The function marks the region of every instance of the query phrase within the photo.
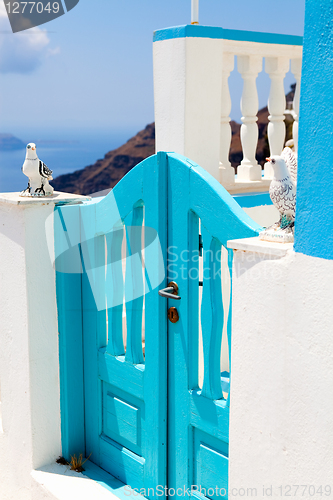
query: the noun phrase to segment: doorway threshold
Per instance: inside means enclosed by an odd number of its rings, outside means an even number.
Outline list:
[[[56,464],[56,463],[45,466],[37,470],[33,470],[31,474],[33,481],[32,488],[37,495],[43,493],[43,499],[52,500],[72,500],[78,498],[81,500],[125,500],[133,496],[138,500],[145,500],[145,497],[136,492],[131,491],[128,486],[123,483],[110,474],[88,460],[84,465],[84,472],[80,473],[70,470],[68,466]]]

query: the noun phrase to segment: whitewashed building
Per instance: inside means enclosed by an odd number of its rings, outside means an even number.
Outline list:
[[[133,496],[188,496],[213,498],[270,497],[320,498],[332,495],[333,481],[333,382],[332,329],[333,237],[332,52],[333,4],[328,0],[306,0],[304,37],[233,31],[198,25],[197,1],[193,2],[193,24],[156,31],[154,35],[154,80],[157,154],[139,165],[104,200],[59,193],[52,198],[22,198],[16,193],[0,194],[0,500],[105,499]],[[294,245],[259,241],[258,230],[276,221],[277,213],[266,194],[272,174],[268,163],[263,173],[256,159],[258,99],[255,80],[264,62],[271,81],[268,137],[272,155],[283,149],[285,135],[283,79],[290,66],[297,83],[294,105],[294,138],[298,154],[297,206]],[[228,158],[231,136],[228,80],[235,58],[244,83],[241,107],[243,112],[241,134],[243,157],[236,176]],[[186,253],[184,276],[172,277],[167,263],[170,247]],[[68,460],[81,453],[88,459],[81,474],[55,462],[62,455]],[[136,272],[136,255],[144,255],[145,271]],[[214,263],[227,272],[211,282]],[[201,256],[193,268],[187,264],[197,248]],[[150,273],[149,263],[159,264],[163,274]],[[137,239],[131,240],[129,227],[140,227]],[[205,492],[191,491],[192,484],[205,487]],[[189,272],[195,268],[199,274],[192,280]],[[80,263],[80,269],[64,268]],[[155,233],[143,232],[148,225]],[[217,261],[214,251],[223,256]]]

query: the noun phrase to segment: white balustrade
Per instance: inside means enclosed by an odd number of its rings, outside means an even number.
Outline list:
[[[293,130],[295,149],[297,149],[298,121],[302,52],[301,38],[284,35],[245,32],[205,26],[205,30],[190,25],[176,29],[172,28],[155,32],[154,39],[155,121],[156,127],[156,151],[173,151],[186,156],[201,166],[217,179],[231,193],[258,191],[268,191],[272,173],[266,165],[264,178],[262,168],[255,157],[258,143],[258,96],[256,80],[265,59],[265,69],[271,80],[271,84],[268,105],[269,112],[268,137],[271,154],[280,154],[283,148],[285,137],[284,111],[285,105],[284,78],[290,64],[297,83],[293,111],[295,119]],[[237,57],[238,70],[243,79],[243,90],[241,99],[242,123],[240,133],[243,157],[238,168],[236,177],[229,159],[232,136],[230,124],[231,101],[228,82],[229,76],[234,66],[234,57]],[[192,23],[198,23],[198,0],[192,0]]]
[[[220,134],[220,183],[232,192],[238,189],[246,189],[245,184],[257,181],[258,189],[267,189],[273,174],[271,165],[267,162],[264,167],[264,178],[262,178],[262,170],[256,159],[255,155],[258,142],[258,129],[257,125],[258,99],[256,81],[257,76],[262,68],[262,62],[265,56],[265,71],[269,75],[271,82],[268,104],[269,115],[268,138],[271,155],[280,154],[284,146],[286,131],[284,120],[284,114],[286,103],[284,85],[284,79],[291,61],[291,69],[296,81],[296,86],[293,104],[293,137],[295,144],[295,151],[297,152],[299,105],[302,57],[291,58],[288,52],[288,46],[282,46],[280,55],[276,47],[263,49],[260,56],[250,45],[242,47],[239,43],[228,41],[223,56],[221,117]],[[235,181],[234,170],[229,161],[229,155],[231,140],[230,118],[231,102],[228,81],[230,73],[233,69],[233,55],[237,55],[238,70],[242,77],[244,82],[241,104],[242,117],[241,138],[243,153],[243,159],[238,167],[238,175]],[[291,55],[301,54],[302,46],[290,46]]]
[[[286,129],[284,121],[284,113],[286,106],[286,101],[284,87],[284,78],[289,69],[289,59],[285,57],[267,57],[265,60],[265,72],[269,75],[271,82],[270,92],[268,102],[269,117],[268,132],[268,138],[271,155],[279,155],[284,147],[286,133]],[[264,167],[264,175],[266,179],[272,179],[273,175],[273,169],[270,163],[268,161]]]
[[[298,149],[298,133],[299,113],[300,91],[301,70],[302,66],[302,58],[291,59],[291,71],[294,76],[296,81],[296,85],[293,103],[294,116],[293,131],[294,146],[296,154]]]
[[[228,83],[229,76],[234,67],[234,55],[229,53],[224,53],[223,56],[222,85],[221,112],[220,141],[220,183],[224,186],[234,185],[235,181],[235,172],[229,160],[229,153],[232,136],[232,133],[230,125],[230,119],[231,105],[232,105]]]
[[[256,79],[262,68],[262,57],[255,55],[238,56],[238,70],[242,76],[244,84],[241,102],[242,119],[241,134],[241,139],[243,151],[243,159],[238,167],[238,180],[243,181],[250,181],[261,180],[261,167],[258,163],[255,157],[258,139],[257,113],[258,111],[258,96],[256,84]]]

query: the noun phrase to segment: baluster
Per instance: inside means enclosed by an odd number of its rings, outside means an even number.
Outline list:
[[[198,257],[199,235],[199,218],[194,212],[190,211],[189,214],[189,250],[188,285],[189,303],[190,303],[188,323],[191,336],[189,344],[189,385],[190,389],[198,387],[199,351],[199,326],[198,322],[199,312],[199,296],[198,292],[199,278],[199,261]]]
[[[207,232],[203,225],[200,230],[203,237],[203,290],[201,310],[201,318],[203,349],[204,363],[204,376],[201,394],[205,397],[211,399],[219,399],[223,398],[221,381],[220,359],[224,314],[223,307],[221,284],[221,244]]]
[[[280,155],[284,146],[286,131],[284,120],[284,113],[286,106],[286,102],[283,82],[285,75],[289,69],[289,59],[282,57],[267,57],[265,60],[265,70],[271,80],[270,92],[268,102],[269,117],[268,132],[268,138],[270,150],[270,155]],[[273,169],[270,163],[268,161],[264,167],[264,177],[270,180],[273,176]]]
[[[122,327],[123,305],[123,296],[124,288],[123,283],[122,258],[123,226],[116,228],[111,232],[106,235],[106,239],[108,252],[108,258],[106,278],[108,317],[108,343],[107,352],[116,356],[123,355],[125,352],[124,348]]]
[[[224,186],[232,185],[235,181],[235,172],[229,160],[229,154],[232,135],[230,124],[231,100],[228,82],[229,76],[234,67],[234,54],[224,53],[223,56],[222,85],[221,108],[220,142],[220,164],[219,168],[220,172],[220,183]]]
[[[291,70],[296,80],[296,85],[293,103],[294,116],[293,131],[294,146],[296,155],[298,151],[298,133],[299,113],[300,91],[301,74],[302,64],[302,58],[291,59]]]
[[[230,298],[228,315],[227,326],[228,347],[229,351],[229,391],[227,399],[227,406],[230,406],[230,392],[231,370],[232,369],[231,362],[231,346],[232,324],[232,283],[233,261],[233,251],[232,249],[228,249],[228,267],[230,275]]]
[[[125,360],[134,364],[144,363],[142,344],[142,328],[143,306],[144,284],[143,280],[142,259],[141,250],[142,252],[142,236],[143,206],[133,208],[131,226],[126,228],[128,255],[126,261],[126,274],[125,287],[126,309],[127,333],[127,345],[126,349]]]
[[[97,308],[97,341],[98,347],[105,347],[107,344],[107,333],[106,310],[106,281],[105,279],[106,263],[105,235],[94,237],[95,249],[95,269],[92,271],[95,276],[93,289],[93,293]]]
[[[261,180],[262,176],[261,167],[258,163],[255,157],[258,140],[257,114],[259,105],[258,100],[258,95],[256,85],[256,79],[262,68],[262,56],[251,55],[249,56],[238,56],[237,62],[239,71],[243,79],[243,91],[241,101],[242,120],[241,131],[241,140],[243,152],[243,158],[237,170],[237,181],[248,181]]]

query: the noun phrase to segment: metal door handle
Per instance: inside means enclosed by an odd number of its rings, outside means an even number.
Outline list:
[[[174,282],[169,282],[167,288],[166,288],[163,289],[158,291],[159,295],[163,297],[171,299],[180,300],[181,298],[178,294],[178,285]]]

